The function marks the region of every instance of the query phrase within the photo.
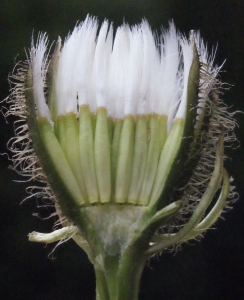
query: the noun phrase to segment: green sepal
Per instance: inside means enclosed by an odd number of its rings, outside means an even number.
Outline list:
[[[59,174],[60,179],[62,183],[68,192],[68,193],[72,195],[73,201],[76,206],[82,206],[85,204],[85,200],[83,196],[76,180],[63,151],[53,131],[49,122],[45,119],[39,117],[37,122],[39,134],[40,141],[42,142],[45,149],[46,154],[43,160],[49,160],[48,171],[46,166],[47,173],[46,171],[47,176],[52,173],[52,169],[55,169],[55,173]]]
[[[65,143],[63,149],[65,153],[67,159],[75,177],[82,193],[86,202],[87,205],[88,203],[88,197],[85,186],[84,177],[82,171],[80,158],[79,143],[79,126],[76,115],[75,113],[69,113],[64,117],[64,121],[65,123],[64,125],[65,129],[64,136]]]
[[[112,118],[110,117],[107,118],[108,130],[109,140],[111,145],[112,145],[113,137],[114,123]]]
[[[112,145],[111,152],[111,179],[112,185],[111,183],[112,190],[112,194],[111,192],[112,198],[112,202],[114,202],[115,187],[116,177],[117,168],[118,158],[119,149],[121,132],[122,128],[123,122],[122,120],[115,120],[114,128],[113,133]]]
[[[66,127],[65,116],[58,116],[56,120],[54,131],[57,138],[63,150],[67,147],[66,134]]]
[[[159,138],[159,146],[160,152],[161,152],[163,148],[167,138],[167,125],[168,117],[163,115],[164,116],[158,116],[159,128],[159,133],[157,137],[158,140]]]
[[[79,140],[80,158],[82,171],[84,178],[87,193],[89,201],[91,204],[99,202],[99,196],[97,182],[95,166],[94,151],[94,135],[93,122],[89,107],[87,106],[80,106],[79,125]]]
[[[179,181],[182,186],[186,185],[189,180],[192,176],[192,175],[201,156],[202,152],[202,145],[205,141],[204,140],[204,135],[209,129],[209,121],[211,114],[206,114],[206,109],[207,95],[205,99],[198,99],[201,105],[197,107],[197,111],[195,108],[192,112],[194,112],[196,120],[194,126],[192,141],[188,153],[187,158],[185,161],[184,166],[182,166],[182,170],[181,175],[178,181]],[[196,86],[192,85],[190,90],[188,91],[192,94],[198,91]],[[201,69],[201,65],[199,63],[199,71],[198,71],[196,67],[195,72],[199,72],[199,80],[200,80]],[[191,33],[191,42],[195,45],[194,37],[194,33]],[[198,83],[198,90],[200,87]],[[205,76],[207,75],[203,75],[203,77]],[[210,93],[211,95],[211,90]]]
[[[133,160],[132,174],[129,193],[128,196],[128,203],[135,204],[137,204],[140,195],[143,182],[146,165],[147,155],[148,142],[147,121],[147,116],[138,116],[136,120],[135,131],[135,142]],[[142,204],[146,205],[146,203]]]
[[[160,124],[158,115],[154,114],[155,115],[150,115],[148,121],[148,137],[147,135],[148,143],[148,148],[146,161],[146,165],[142,187],[138,203],[140,205],[148,205],[149,201],[150,194],[152,190],[153,185],[157,170],[158,163],[160,152],[160,142],[159,138],[160,132],[159,124]]]
[[[153,230],[155,233],[155,228],[157,229],[162,226],[166,224],[179,210],[179,209],[183,207],[183,202],[179,200],[168,205],[162,209],[157,212],[150,220],[150,225],[148,225],[152,228],[153,226]]]
[[[154,245],[147,251],[148,255],[153,254],[166,248],[171,247],[176,244],[187,240],[191,233],[197,227],[199,223],[202,219],[214,197],[217,191],[220,187],[220,183],[222,179],[223,173],[223,152],[224,146],[223,142],[224,138],[224,134],[222,132],[219,138],[218,145],[216,153],[215,166],[207,188],[195,209],[191,217],[188,222],[184,226],[184,227],[175,234],[169,235],[167,239],[163,238],[162,241]]]
[[[172,181],[174,180],[175,174],[173,168],[175,161],[178,157],[181,150],[182,142],[182,138],[184,130],[184,126],[185,120],[181,119],[176,119],[173,124],[170,132],[164,146],[159,160],[158,165],[156,176],[151,195],[150,196],[149,206],[151,207],[155,205],[161,194],[165,189],[165,185],[172,183],[168,179],[169,175]]]
[[[118,203],[126,203],[129,191],[132,173],[133,158],[134,146],[135,124],[134,120],[132,116],[126,116],[124,120],[121,132],[119,147],[117,162],[116,174],[115,193],[115,201]]]
[[[105,203],[110,202],[111,198],[111,167],[110,144],[109,131],[108,127],[107,112],[105,109],[99,108],[96,115],[96,124],[94,144],[95,167],[100,201],[101,203]]]
[[[193,239],[200,235],[214,224],[220,216],[223,211],[223,210],[226,205],[226,200],[228,197],[230,189],[230,180],[227,172],[224,168],[223,171],[223,183],[219,197],[214,206],[204,219],[193,229],[187,237],[185,237],[184,241],[188,240]]]

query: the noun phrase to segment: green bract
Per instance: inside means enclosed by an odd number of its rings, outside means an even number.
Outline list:
[[[118,28],[113,39],[113,28],[105,20],[98,33],[98,21],[88,16],[67,38],[63,45],[59,38],[52,55],[49,54],[46,34],[40,34],[36,44],[32,43],[28,59],[13,77],[16,83],[8,100],[12,105],[6,115],[14,115],[20,117],[20,124],[10,145],[13,155],[14,168],[32,180],[44,183],[41,188],[31,186],[29,190],[35,195],[52,199],[62,228],[48,234],[33,232],[28,236],[31,241],[48,243],[71,238],[86,252],[95,269],[97,282],[97,299],[137,299],[140,276],[146,260],[156,253],[163,251],[200,236],[214,224],[226,205],[226,199],[234,196],[228,175],[223,165],[225,143],[235,141],[233,118],[220,98],[221,83],[217,77],[220,68],[213,66],[213,56],[208,54],[207,49],[198,33],[191,31],[189,40],[177,32],[172,23],[156,42],[147,21],[130,28],[126,23]]]

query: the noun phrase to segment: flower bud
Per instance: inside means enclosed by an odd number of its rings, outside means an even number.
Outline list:
[[[117,262],[117,273],[116,294],[123,294],[123,278],[128,277],[127,283],[137,275],[133,271],[128,278],[129,266],[136,258],[139,265],[155,253],[170,248],[197,237],[214,224],[226,205],[226,198],[234,196],[228,175],[223,166],[224,146],[236,139],[233,133],[235,122],[220,97],[222,85],[218,78],[220,67],[214,65],[214,54],[209,54],[206,46],[198,33],[191,31],[189,38],[177,32],[173,23],[158,37],[153,34],[147,21],[131,27],[125,24],[116,29],[113,39],[113,27],[105,20],[99,28],[97,19],[88,16],[85,21],[77,25],[62,44],[59,37],[52,55],[46,34],[39,34],[36,44],[32,42],[28,59],[13,77],[17,82],[8,100],[11,104],[7,115],[17,115],[21,123],[11,144],[14,168],[34,181],[45,183],[34,195],[52,199],[63,228],[46,235],[33,232],[29,240],[47,243],[72,237],[86,252],[98,271],[97,278],[111,266],[113,259]],[[112,279],[105,276],[108,284],[104,299],[113,293],[109,283]],[[100,286],[100,295],[104,292]],[[217,195],[218,200],[212,204]]]

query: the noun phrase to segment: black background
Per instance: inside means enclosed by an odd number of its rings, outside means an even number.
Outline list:
[[[92,0],[88,1],[68,0],[59,1],[51,0],[0,0],[0,99],[7,97],[9,88],[7,77],[16,62],[25,58],[24,47],[29,48],[32,32],[44,31],[48,33],[51,41],[56,39],[59,34],[63,39],[79,20],[83,20],[87,13],[98,16],[100,20],[107,18],[117,26],[125,20],[131,24],[142,21],[143,16],[147,18],[153,29],[159,29],[161,25],[167,26],[168,20],[174,19],[177,28],[186,33],[191,29],[199,29],[203,37],[212,45],[218,44],[216,61],[219,65],[226,59],[222,74],[222,80],[233,85],[230,91],[226,92],[224,98],[233,111],[244,111],[243,91],[244,69],[244,1],[228,0],[217,1],[177,0],[170,1],[130,0]],[[12,181],[21,178],[8,168],[9,162],[5,154],[0,159],[0,299],[50,300],[79,299],[89,300],[95,298],[95,280],[92,267],[81,250],[71,241],[60,246],[54,253],[55,260],[48,257],[54,246],[45,247],[39,244],[29,243],[26,235],[32,231],[50,232],[53,224],[53,220],[43,221],[31,215],[38,212],[36,199],[30,200],[19,206],[20,202],[25,196],[25,184]],[[227,149],[227,153],[231,158],[225,164],[228,171],[233,176],[240,196],[233,209],[216,223],[216,229],[211,229],[201,242],[183,246],[181,251],[176,254],[166,254],[160,258],[152,259],[144,271],[141,283],[140,300],[155,299],[175,300],[202,299],[214,300],[223,299],[244,299],[244,185],[243,181],[244,161],[243,151],[244,143],[243,136],[244,116],[237,113],[236,118],[239,125],[236,131],[241,146],[234,150]],[[6,143],[13,134],[13,124],[5,124],[4,118],[0,118],[0,153],[6,152]]]

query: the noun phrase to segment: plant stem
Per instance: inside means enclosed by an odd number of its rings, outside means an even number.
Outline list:
[[[139,286],[141,275],[143,269],[145,264],[145,260],[141,258],[138,259],[138,252],[131,249],[127,249],[122,255],[113,256],[109,256],[105,257],[104,262],[104,270],[99,269],[99,266],[95,266],[96,282],[97,286],[96,290],[97,294],[96,296],[96,300],[137,300],[138,298]]]

